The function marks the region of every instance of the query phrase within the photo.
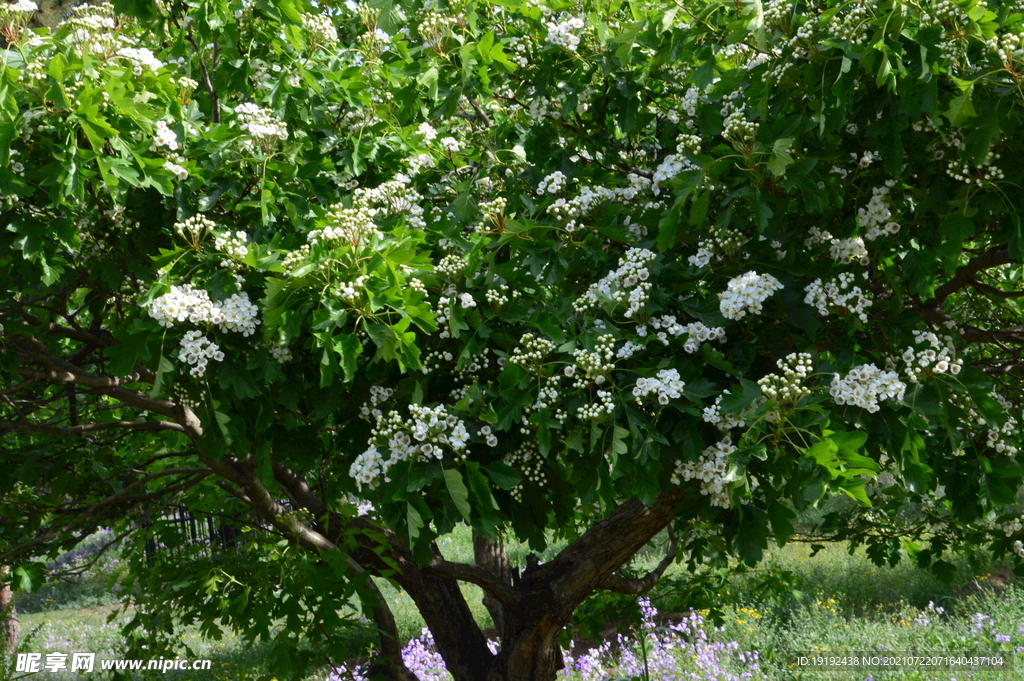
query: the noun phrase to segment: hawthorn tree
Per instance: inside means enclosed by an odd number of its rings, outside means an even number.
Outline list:
[[[1023,471],[1018,459],[1022,323],[1021,122],[1024,21],[1016,3],[691,0],[636,2],[399,1],[179,0],[81,8],[55,30],[27,30],[31,2],[0,8],[7,48],[0,74],[0,278],[0,433],[0,555],[20,589],[44,579],[44,559],[105,525],[125,544],[136,616],[125,632],[152,654],[173,643],[174,622],[198,619],[209,636],[224,626],[273,643],[271,666],[298,679],[309,666],[337,661],[357,598],[381,633],[374,672],[406,679],[393,616],[370,577],[390,579],[413,598],[455,680],[552,679],[562,664],[557,640],[575,609],[597,589],[637,595],[650,589],[674,559],[694,573],[735,560],[756,564],[770,540],[787,542],[796,512],[831,495],[848,495],[863,508],[826,528],[834,536],[867,543],[874,559],[897,561],[901,547],[941,572],[956,544],[1023,553],[1013,504]],[[182,541],[167,513],[180,507],[242,527],[242,542],[218,552]],[[482,586],[501,641],[493,654],[458,587],[460,581]],[[541,550],[552,537],[569,542],[551,561],[509,566],[500,541],[511,535]],[[463,522],[474,528],[476,564],[448,561],[435,541]],[[672,529],[664,560],[646,576],[629,571],[630,559],[664,529]],[[895,512],[907,500],[923,504],[912,525]],[[177,549],[152,556],[145,542]]]

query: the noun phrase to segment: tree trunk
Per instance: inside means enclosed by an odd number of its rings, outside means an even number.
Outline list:
[[[418,569],[402,575],[402,585],[413,599],[432,634],[438,651],[455,681],[484,681],[494,658],[487,646],[486,640],[476,622],[456,581],[431,576]]]
[[[514,589],[516,593],[513,604],[506,603],[504,609],[504,625],[501,649],[484,677],[485,681],[553,681],[564,664],[558,641],[559,635],[568,624],[574,611],[596,588],[620,589],[626,580],[620,577],[612,579],[616,571],[674,519],[676,506],[682,498],[683,491],[677,489],[660,497],[649,507],[634,499],[621,505],[565,549],[551,562],[541,565],[534,560],[523,573]]]
[[[0,651],[12,652],[17,647],[18,633],[18,624],[11,586],[8,580],[10,569],[6,566],[0,566]]]
[[[512,570],[507,557],[503,543],[488,538],[474,533],[473,538],[474,554],[476,565],[486,570],[495,576],[501,582],[508,585],[512,585]],[[485,590],[482,601],[491,616],[500,639],[504,639],[505,623],[504,608],[500,602]]]

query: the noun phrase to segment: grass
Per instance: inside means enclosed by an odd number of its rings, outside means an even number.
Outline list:
[[[1010,586],[1000,598],[988,591],[959,596],[956,587],[986,576],[972,574],[962,565],[952,586],[905,561],[893,568],[874,566],[861,551],[848,552],[843,545],[828,546],[811,559],[808,545],[796,544],[771,551],[756,569],[731,577],[712,597],[721,606],[722,626],[717,629],[705,620],[702,628],[711,642],[734,643],[739,651],[759,651],[761,670],[754,675],[773,680],[825,679],[835,681],[954,679],[1009,679],[1014,674],[952,671],[848,672],[807,672],[795,666],[797,654],[920,653],[1011,652],[1024,645],[1024,590]],[[80,591],[67,583],[44,598],[20,596],[22,634],[38,627],[37,637],[27,650],[34,652],[94,651],[100,658],[120,658],[118,622],[106,622],[113,607],[81,607],[95,587],[90,581],[108,577],[96,574],[86,578]],[[213,660],[213,670],[204,679],[250,681],[265,671],[265,649],[249,646],[227,631],[221,641],[204,640],[194,625],[182,628],[182,641],[192,649],[192,658]],[[634,669],[640,650],[627,646],[624,658],[608,652],[585,663],[576,648],[569,679],[613,678]],[[410,598],[385,582],[377,581],[394,612],[401,637],[406,640],[419,636],[424,625]],[[449,560],[472,561],[472,541],[467,527],[439,541]],[[661,612],[688,612],[688,603],[671,588],[671,579],[651,597]],[[375,639],[369,623],[355,629],[347,643],[353,659],[364,655]],[[463,584],[463,591],[481,627],[492,627],[478,587]],[[766,579],[787,580],[792,592],[783,599],[759,587]],[[614,619],[631,607],[626,601],[607,600],[604,614]],[[514,564],[523,564],[528,548],[514,544],[507,549]],[[649,568],[660,559],[653,550],[637,560],[637,569]],[[194,679],[196,672],[172,671],[158,676],[169,679]],[[700,651],[689,649],[680,664],[692,666]],[[560,547],[554,545],[539,558],[549,560]],[[46,677],[58,681],[73,676],[50,673]],[[723,648],[717,654],[722,659],[734,654]],[[667,577],[682,574],[678,566]],[[732,660],[734,670],[745,668]],[[325,678],[325,672],[308,680]]]

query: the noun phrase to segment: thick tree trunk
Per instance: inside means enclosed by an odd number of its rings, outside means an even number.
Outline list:
[[[9,581],[9,567],[0,565],[0,651],[12,651],[17,647],[18,633],[18,623],[14,606],[12,590]]]
[[[585,534],[567,547],[551,563],[529,565],[514,588],[514,603],[504,603],[505,624],[501,648],[486,676],[486,681],[553,681],[564,665],[557,639],[574,611],[596,588],[622,589],[626,580],[613,574],[673,520],[675,507],[682,498],[683,491],[676,490],[660,496],[650,508],[635,499],[623,504]]]
[[[494,658],[487,646],[486,639],[476,622],[456,581],[438,578],[418,569],[413,573],[403,575],[402,585],[412,597],[432,634],[437,648],[455,681],[481,681],[485,678]]]
[[[504,584],[512,586],[512,569],[508,560],[503,543],[488,538],[474,533],[473,538],[474,554],[476,565],[488,571]],[[485,590],[482,601],[491,616],[500,638],[504,639],[505,623],[504,608],[500,602]]]

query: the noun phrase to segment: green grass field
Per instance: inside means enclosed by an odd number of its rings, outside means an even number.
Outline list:
[[[583,657],[578,646],[570,650],[568,679],[588,680],[643,677],[642,653],[647,653],[649,678],[675,678],[667,670],[700,672],[699,678],[728,678],[745,670],[755,679],[809,679],[846,680],[993,679],[1020,678],[1022,672],[988,672],[955,670],[853,671],[810,672],[796,666],[797,655],[904,654],[1002,653],[1009,659],[1024,643],[1024,590],[1010,583],[1000,596],[987,586],[989,574],[973,575],[962,568],[953,584],[947,585],[905,561],[894,568],[876,568],[862,552],[848,553],[842,545],[829,546],[811,559],[808,545],[796,544],[772,551],[758,568],[730,578],[712,595],[722,626],[712,626],[712,612],[702,611],[701,628],[688,630],[690,646],[667,646],[657,641],[672,633],[669,622],[660,620],[640,649],[633,635],[625,650],[610,649]],[[66,584],[21,597],[23,649],[28,652],[95,652],[99,658],[121,658],[119,624],[128,618],[113,604],[109,588],[98,596],[95,580],[107,581],[108,575],[91,575],[75,586]],[[155,676],[168,679],[252,680],[264,673],[265,649],[249,645],[228,631],[220,641],[202,639],[195,625],[181,627],[182,657],[212,660],[212,672],[173,671]],[[423,623],[409,598],[386,583],[379,582],[393,609],[403,639],[419,636]],[[672,578],[683,574],[677,565],[650,596],[654,607],[662,613],[688,613],[687,601],[673,589]],[[630,614],[636,611],[635,601],[604,597],[598,618],[619,619],[618,631],[629,635]],[[465,528],[442,541],[442,550],[451,560],[472,560],[470,533]],[[357,626],[346,643],[353,661],[365,655],[375,638],[369,623]],[[492,626],[476,587],[467,584],[463,589],[482,627]],[[760,586],[768,579],[785,580],[791,593],[770,593]],[[513,562],[522,562],[527,548],[513,544],[508,551]],[[45,672],[38,677],[60,681],[83,676]],[[654,551],[638,560],[638,570],[659,560]],[[700,668],[700,656],[707,654],[723,667]],[[741,661],[737,654],[758,651],[758,662]],[[326,670],[308,680],[328,678]],[[95,606],[80,608],[84,598]]]

